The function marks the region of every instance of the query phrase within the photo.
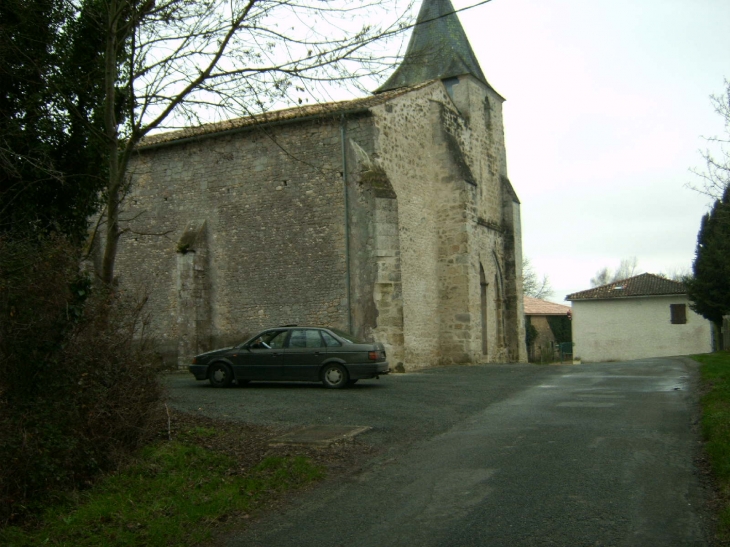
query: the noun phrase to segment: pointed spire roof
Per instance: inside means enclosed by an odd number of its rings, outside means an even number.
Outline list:
[[[376,93],[419,84],[432,80],[449,78],[466,74],[470,74],[491,88],[486,80],[450,0],[424,0],[421,7],[404,59],[387,81],[378,89]]]

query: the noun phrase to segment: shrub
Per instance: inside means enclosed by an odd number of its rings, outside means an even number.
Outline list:
[[[79,253],[64,237],[53,236],[24,239],[0,236],[0,523],[17,520],[32,514],[63,493],[88,484],[97,473],[112,468],[152,436],[152,420],[161,405],[161,388],[157,382],[151,353],[145,342],[143,302],[98,288],[92,290],[92,282],[79,271]]]

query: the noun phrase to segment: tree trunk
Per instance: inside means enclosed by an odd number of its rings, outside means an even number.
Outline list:
[[[102,264],[101,280],[110,287],[114,278],[114,268],[119,236],[119,201],[120,179],[118,141],[118,128],[116,116],[116,88],[118,76],[117,71],[118,37],[118,15],[120,11],[120,0],[109,0],[108,9],[108,23],[105,53],[105,91],[104,114],[104,127],[109,163],[106,216],[107,225],[104,254]]]

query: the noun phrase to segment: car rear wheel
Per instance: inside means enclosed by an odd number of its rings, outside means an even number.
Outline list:
[[[322,372],[322,381],[325,387],[332,389],[339,389],[344,387],[347,385],[349,377],[346,369],[342,365],[335,363],[324,365]]]
[[[208,375],[210,384],[214,387],[221,388],[229,387],[232,384],[233,376],[231,369],[224,363],[215,363],[210,366]]]

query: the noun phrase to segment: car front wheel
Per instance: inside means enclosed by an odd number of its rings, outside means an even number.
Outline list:
[[[231,369],[224,363],[214,363],[209,368],[209,373],[208,375],[210,383],[213,387],[220,388],[230,387],[233,379],[233,375]]]
[[[332,389],[339,389],[345,387],[348,382],[348,374],[346,369],[340,364],[333,363],[331,364],[325,365],[322,371],[322,381],[325,387]]]

